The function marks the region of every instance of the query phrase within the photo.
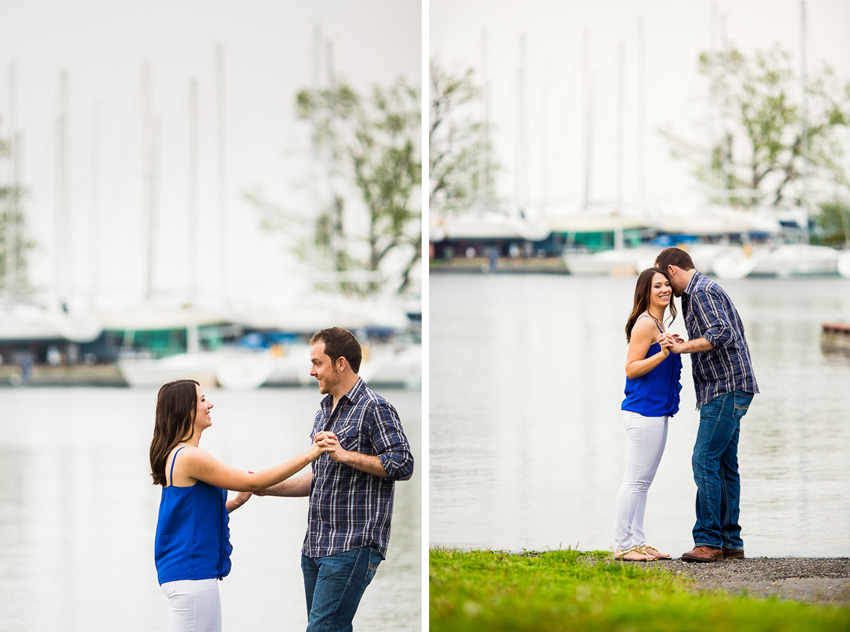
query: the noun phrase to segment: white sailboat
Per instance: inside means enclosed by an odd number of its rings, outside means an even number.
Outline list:
[[[216,374],[221,357],[215,352],[188,351],[190,352],[159,358],[142,357],[133,355],[125,355],[119,358],[117,365],[122,376],[130,387],[154,387],[178,379],[194,379],[204,386],[208,387],[216,384]]]
[[[194,379],[207,386],[215,384],[217,371],[221,358],[216,351],[209,351],[201,349],[200,328],[204,326],[221,325],[230,321],[224,310],[210,307],[170,305],[166,303],[149,301],[143,304],[102,311],[98,313],[107,330],[125,332],[121,353],[117,361],[117,367],[127,384],[134,387],[147,387],[158,386],[172,380],[185,378]],[[183,330],[186,336],[186,351],[158,358],[151,350],[134,350],[133,345],[137,332]]]
[[[148,237],[149,247],[147,301],[134,309],[137,324],[129,327],[126,314],[120,326],[125,332],[124,350],[118,360],[117,365],[124,379],[130,386],[139,387],[157,386],[172,380],[184,378],[194,379],[204,385],[215,385],[216,375],[222,356],[216,352],[202,350],[200,346],[199,329],[202,316],[198,302],[197,279],[198,258],[197,243],[191,238],[188,243],[190,267],[189,272],[190,285],[188,302],[178,308],[165,308],[152,302],[152,289],[151,284],[155,234],[155,208],[149,191],[149,204],[147,209],[149,225]],[[198,86],[196,80],[189,80],[189,131],[188,210],[190,225],[195,226],[199,225],[198,210]],[[152,353],[143,351],[130,351],[134,332],[141,330],[186,328],[186,352],[155,358]],[[152,190],[154,186],[156,151],[152,141],[154,124],[150,111],[146,106],[145,113],[146,137],[150,143],[148,147],[145,166],[149,173],[146,184]],[[148,100],[148,72],[146,67],[145,78],[145,99]]]
[[[94,341],[101,333],[102,329],[97,319],[90,314],[64,311],[57,306],[53,308],[17,303],[0,306],[0,340],[7,341],[38,340],[64,340],[74,343],[85,343]]]
[[[841,277],[845,278],[850,279],[850,251],[843,251],[838,254],[837,266],[838,272]]]
[[[218,382],[223,388],[244,390],[261,386],[313,386],[315,381],[310,375],[310,346],[307,341],[314,331],[331,326],[341,326],[356,332],[376,327],[399,332],[410,326],[408,318],[397,301],[385,298],[354,299],[335,294],[310,294],[275,305],[245,307],[233,319],[242,326],[256,330],[298,332],[298,337],[293,341],[275,345],[270,349],[236,354],[224,350],[216,375]],[[373,377],[381,384],[411,384],[421,380],[421,348],[411,351],[412,343],[405,341],[396,345],[364,343],[364,357],[360,373],[367,382]],[[414,367],[414,356],[418,357]]]
[[[804,244],[777,244],[764,246],[744,246],[735,252],[716,258],[714,266],[716,276],[721,279],[740,279],[750,276],[780,277],[835,276],[839,274],[839,252],[829,247]]]
[[[410,342],[392,343],[369,345],[366,350],[363,364],[359,374],[370,387],[397,387],[415,389],[421,386],[422,374],[421,376],[422,348],[421,343]]]

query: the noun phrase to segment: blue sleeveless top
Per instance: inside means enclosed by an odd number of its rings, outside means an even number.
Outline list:
[[[182,580],[221,579],[228,575],[231,567],[230,556],[232,549],[229,539],[229,516],[226,507],[227,491],[198,480],[193,486],[175,488],[173,484],[163,488],[160,503],[155,542],[155,559],[159,583]],[[175,453],[171,467],[171,477],[176,459],[181,448]]]
[[[677,412],[679,407],[681,386],[680,379],[682,364],[680,355],[671,352],[659,365],[644,375],[634,379],[626,378],[625,397],[620,409],[640,414],[646,417],[672,416]],[[661,346],[657,342],[652,344],[648,350],[646,357],[650,357],[661,350]],[[656,322],[659,330],[663,332]]]

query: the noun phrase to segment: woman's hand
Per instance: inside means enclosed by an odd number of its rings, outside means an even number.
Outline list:
[[[320,433],[308,449],[306,454],[311,461],[318,459],[321,454],[325,452],[333,452],[336,448],[336,446],[318,440],[318,436],[324,433]]]
[[[664,358],[668,356],[675,342],[674,338],[671,334],[664,332],[666,333],[659,334],[655,341],[661,346],[661,353]]]
[[[243,505],[251,498],[252,494],[251,492],[240,492],[233,498],[226,501],[226,508],[229,514]],[[249,472],[252,474],[254,472]]]
[[[236,506],[241,506],[245,504],[252,496],[252,492],[239,492],[234,499],[238,505]]]

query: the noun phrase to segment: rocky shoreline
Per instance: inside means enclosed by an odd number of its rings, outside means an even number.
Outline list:
[[[710,563],[688,563],[678,559],[654,562],[676,574],[695,580],[695,590],[725,590],[734,595],[744,594],[762,598],[775,597],[782,599],[811,603],[850,606],[850,558],[775,558],[757,557],[738,560],[727,560]]]

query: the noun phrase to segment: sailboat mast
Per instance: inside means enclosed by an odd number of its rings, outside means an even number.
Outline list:
[[[56,200],[54,230],[54,269],[56,297],[62,307],[66,307],[72,268],[70,249],[69,220],[69,185],[68,162],[69,84],[68,71],[64,69],[60,73],[60,112],[56,122]]]
[[[197,353],[200,349],[197,315],[198,281],[198,229],[200,222],[198,204],[198,178],[199,174],[198,165],[199,152],[198,143],[199,139],[198,124],[198,83],[196,79],[191,79],[189,83],[189,136],[188,195],[188,218],[189,222],[188,257],[190,287],[189,292],[189,325],[187,329],[187,353]]]
[[[616,200],[617,212],[622,214],[623,210],[624,196],[624,115],[625,111],[624,104],[624,92],[625,74],[624,70],[625,60],[625,55],[624,44],[621,40],[618,44],[618,55],[617,78],[618,82],[617,91],[617,105],[616,140],[617,144],[616,153]]]
[[[153,133],[152,82],[152,73],[150,61],[143,65],[142,91],[143,95],[143,160],[144,178],[143,197],[144,212],[146,216],[147,244],[145,278],[145,301],[151,301],[153,293],[155,259],[156,247],[156,215],[153,190],[154,186],[153,161]]]
[[[645,215],[647,211],[646,206],[646,171],[645,148],[645,123],[646,119],[645,102],[645,53],[644,24],[643,15],[638,18],[638,102],[637,106],[638,114],[638,178],[640,213]]]
[[[622,250],[624,246],[623,225],[624,179],[624,81],[625,49],[621,40],[618,45],[618,79],[617,102],[617,137],[616,160],[616,202],[617,224],[615,232],[615,249]]]
[[[479,157],[480,163],[479,172],[479,190],[481,194],[481,205],[483,209],[489,209],[492,203],[492,194],[490,186],[490,164],[491,160],[490,155],[489,130],[490,124],[490,87],[488,81],[488,67],[487,63],[488,49],[487,29],[485,27],[482,32],[482,61],[481,80],[483,119],[481,130]]]
[[[5,266],[4,292],[11,302],[14,302],[17,289],[17,274],[16,270],[18,241],[17,234],[17,228],[18,220],[17,216],[18,182],[19,176],[17,172],[19,148],[16,126],[16,72],[15,61],[9,63],[9,95],[8,136],[10,160],[9,182],[10,186],[7,195],[6,205]]]
[[[198,292],[198,270],[197,257],[198,253],[197,232],[200,225],[198,209],[198,178],[199,174],[198,163],[199,154],[198,149],[198,83],[196,79],[191,79],[189,83],[189,105],[188,118],[189,122],[188,173],[188,212],[189,234],[194,236],[188,240],[189,274],[189,304],[195,306]]]
[[[227,252],[227,201],[226,170],[225,97],[225,70],[224,47],[219,43],[216,47],[217,129],[217,151],[218,163],[217,167],[218,219],[218,227],[219,241],[218,256],[220,268],[218,281],[221,285],[222,291],[225,297],[229,297],[228,261]]]
[[[594,77],[590,65],[589,34],[584,30],[583,37],[583,46],[584,52],[583,56],[584,74],[585,106],[584,119],[585,123],[584,164],[584,185],[583,210],[587,211],[590,205],[592,170],[592,130],[593,122],[592,118],[593,108]]]
[[[311,95],[314,105],[310,110],[311,137],[311,145],[313,164],[313,168],[319,170],[321,163],[321,159],[318,141],[318,104],[320,99],[322,70],[322,47],[323,43],[322,28],[320,22],[315,22],[313,28],[311,76]],[[321,211],[322,199],[319,190],[320,185],[316,179],[311,179],[310,191],[312,200],[312,216],[311,224],[315,226]],[[308,256],[307,260],[311,266],[316,266],[318,262],[315,234],[312,238],[306,239]]]
[[[526,36],[523,32],[520,39],[520,64],[518,74],[518,112],[516,162],[516,208],[520,211],[524,210],[527,205],[527,138],[525,104],[526,92]]]
[[[486,122],[487,98],[488,98],[486,84],[487,60],[487,30],[486,27],[482,29],[481,44],[481,85],[482,107],[482,124],[479,130],[479,136],[477,180],[477,186],[475,192],[475,198],[479,207],[485,210],[488,206],[485,175],[487,168],[486,144],[487,138]]]
[[[88,307],[92,307],[97,295],[99,287],[99,259],[98,255],[100,247],[99,230],[100,223],[99,212],[99,163],[100,159],[99,152],[101,117],[100,103],[94,105],[92,124],[91,148],[90,153],[91,183],[89,212],[90,220],[92,245],[89,249],[89,265],[88,276],[90,280],[89,289]]]
[[[806,0],[801,0],[800,28],[801,48],[801,120],[802,124],[801,145],[801,179],[802,187],[800,200],[804,215],[804,229],[805,243],[810,243],[810,221],[808,201],[808,121],[807,70],[806,11]]]
[[[544,76],[544,90],[542,102],[542,115],[541,119],[543,132],[541,138],[541,194],[540,211],[541,215],[545,216],[548,200],[549,178],[549,154],[548,142],[549,112],[548,114],[550,74],[551,70],[550,61],[547,59]]]

